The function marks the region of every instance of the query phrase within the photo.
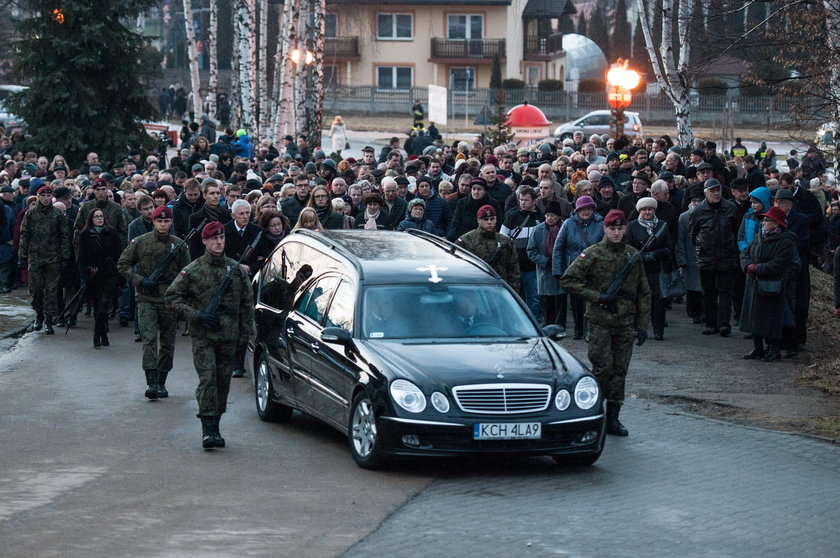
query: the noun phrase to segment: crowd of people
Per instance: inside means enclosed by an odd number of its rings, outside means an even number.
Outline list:
[[[840,239],[840,202],[819,150],[810,147],[800,162],[792,152],[782,173],[776,154],[765,146],[750,155],[739,140],[724,154],[713,142],[697,140],[690,146],[675,145],[671,138],[585,136],[580,132],[561,142],[546,142],[526,147],[459,141],[449,143],[418,125],[404,143],[395,137],[379,151],[367,145],[358,158],[348,155],[346,128],[339,116],[331,125],[332,153],[310,145],[306,137],[286,136],[278,147],[266,139],[253,144],[245,130],[226,129],[217,136],[215,125],[203,114],[200,122],[187,125],[175,154],[129,150],[105,164],[94,151],[71,165],[62,155],[26,152],[5,136],[0,137],[0,199],[4,201],[0,215],[0,293],[28,284],[36,317],[34,329],[52,335],[55,326],[75,326],[76,312],[67,312],[67,302],[83,289],[86,312],[94,316],[94,347],[108,346],[109,320],[116,318],[122,328],[135,321],[135,340],[143,343],[148,398],[164,397],[178,315],[165,302],[166,288],[187,263],[206,255],[208,223],[221,223],[225,256],[240,262],[251,278],[274,247],[293,229],[421,230],[455,241],[484,259],[512,286],[542,323],[566,331],[570,313],[573,338],[593,337],[590,321],[595,301],[565,287],[564,276],[588,248],[607,241],[605,219],[622,228],[620,242],[643,252],[642,265],[650,293],[649,316],[654,340],[665,341],[669,312],[680,302],[704,335],[730,336],[735,326],[753,340],[755,348],[743,358],[770,360],[795,356],[806,346],[811,266],[840,272],[834,261]],[[147,276],[177,243],[179,253],[153,282]],[[234,376],[242,376],[244,341],[239,337],[231,368]]]

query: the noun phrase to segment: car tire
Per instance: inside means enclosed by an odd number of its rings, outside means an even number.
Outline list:
[[[350,421],[348,431],[348,441],[353,459],[361,467],[367,469],[377,469],[382,467],[386,461],[385,457],[382,451],[382,442],[378,426],[378,421],[375,415],[372,401],[364,391],[360,391],[353,400],[350,412]]]
[[[598,450],[597,452],[581,454],[574,454],[556,455],[552,456],[556,463],[565,467],[584,467],[593,465],[600,457],[602,453],[602,450]]]
[[[254,372],[255,378],[255,402],[259,418],[264,421],[269,422],[283,422],[288,421],[293,413],[293,408],[289,406],[278,403],[273,400],[274,394],[270,373],[267,354],[263,353],[260,358]]]

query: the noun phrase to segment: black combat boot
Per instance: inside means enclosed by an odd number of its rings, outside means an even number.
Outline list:
[[[606,429],[608,434],[619,436],[628,436],[629,432],[619,420],[619,417],[621,406],[620,404],[608,402],[607,407],[607,416]]]
[[[98,329],[100,336],[102,346],[106,346],[106,347],[110,345],[107,334],[108,330],[107,319],[107,313],[97,313],[95,317],[95,329]]]
[[[53,319],[51,315],[46,315],[45,317],[44,330],[45,334],[49,335],[53,335],[55,332],[53,328]]]
[[[43,328],[44,316],[41,312],[36,314],[36,319],[33,327],[34,331],[39,331]]]
[[[160,397],[157,388],[158,376],[158,372],[155,370],[145,370],[145,374],[146,378],[147,386],[145,393],[145,397],[151,400],[156,400]]]
[[[214,417],[210,416],[204,416],[200,415],[199,417],[202,425],[202,445],[204,449],[211,449],[218,447],[214,429]]]
[[[94,332],[93,337],[93,344],[94,348],[100,348],[101,346],[101,337],[98,333]]]
[[[158,370],[157,389],[157,393],[159,398],[167,398],[169,394],[165,386],[165,384],[169,371],[162,371]]]
[[[224,438],[220,435],[220,423],[221,415],[218,415],[211,417],[213,420],[213,432],[217,447],[224,448],[225,446],[225,442]]]
[[[743,356],[743,359],[750,360],[761,360],[765,356],[764,343],[762,336],[753,336],[753,340],[754,348],[751,352]]]

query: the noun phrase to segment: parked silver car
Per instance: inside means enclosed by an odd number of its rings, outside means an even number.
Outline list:
[[[576,119],[560,125],[555,130],[554,135],[557,140],[561,140],[572,137],[575,132],[580,131],[587,137],[593,134],[610,134],[610,110],[596,110]],[[625,111],[625,134],[629,137],[638,136],[642,136],[643,130],[642,124],[638,112],[631,112]]]

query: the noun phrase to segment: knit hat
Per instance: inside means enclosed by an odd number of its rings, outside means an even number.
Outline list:
[[[408,203],[408,210],[410,211],[416,206],[422,206],[424,209],[426,206],[426,202],[421,198],[418,197],[413,199]]]
[[[598,183],[598,190],[605,187],[611,187],[614,189],[616,188],[614,180],[610,176],[606,175],[602,175]]]

